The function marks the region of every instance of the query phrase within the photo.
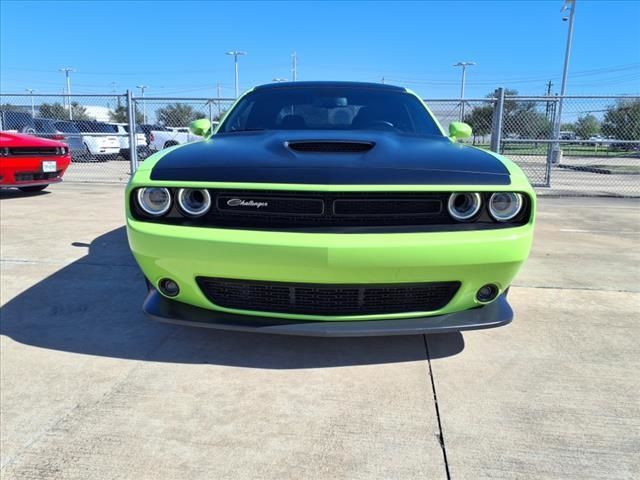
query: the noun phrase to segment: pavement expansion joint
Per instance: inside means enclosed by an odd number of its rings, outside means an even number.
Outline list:
[[[427,336],[423,334],[423,339],[429,370],[429,375],[432,389],[434,404],[438,427],[438,438],[443,456],[443,460],[445,465],[446,479],[451,480],[450,470],[449,467],[446,448],[442,426],[437,394],[431,361],[431,357],[429,351]]]

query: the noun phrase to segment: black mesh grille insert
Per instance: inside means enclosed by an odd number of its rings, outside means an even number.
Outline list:
[[[35,173],[31,172],[21,173],[17,173],[13,176],[17,182],[34,181],[53,179],[59,177],[59,171],[54,172],[48,172],[44,173],[40,172]]]
[[[280,313],[335,316],[344,315],[364,315],[435,311],[447,305],[460,287],[460,282],[444,282],[405,284],[366,284],[358,285],[290,283],[237,280],[205,277],[197,277],[197,283],[208,300],[221,307],[236,309]]]
[[[290,149],[300,152],[319,152],[323,153],[327,152],[334,153],[356,153],[367,152],[373,148],[374,144],[370,142],[339,142],[335,141],[331,142],[323,141],[324,142],[305,141],[300,142],[288,142],[287,144]]]

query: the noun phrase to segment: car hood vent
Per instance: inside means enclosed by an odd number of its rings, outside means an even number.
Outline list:
[[[367,152],[375,146],[374,142],[354,141],[295,141],[293,142],[286,142],[286,145],[291,149],[298,152],[313,153],[360,153]]]

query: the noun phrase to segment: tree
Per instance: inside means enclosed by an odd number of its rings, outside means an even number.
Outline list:
[[[22,112],[23,111],[27,111],[27,108],[31,108],[29,107],[11,104],[10,103],[6,103],[1,105],[0,106],[0,110],[7,111],[18,111]]]
[[[589,114],[579,117],[575,123],[575,127],[574,131],[579,138],[586,139],[598,134],[600,131],[600,123],[596,117],[592,114]]]
[[[44,118],[64,120],[69,120],[69,112],[67,107],[59,103],[47,104],[49,103],[43,103],[38,107],[39,115]],[[73,120],[90,120],[92,119],[86,112],[86,108],[73,101],[71,105]]]
[[[602,126],[602,134],[621,140],[634,140],[638,141],[640,138],[640,100],[632,100],[624,99],[619,101],[614,105],[610,106],[605,114]]]
[[[545,113],[541,112],[536,109],[537,105],[535,101],[520,101],[513,99],[506,99],[504,103],[503,122],[503,133],[508,136],[530,139],[535,139],[549,137],[551,133],[552,127],[550,120],[546,117]],[[505,96],[518,96],[518,91],[513,89],[505,89]],[[496,94],[492,93],[486,96],[492,98]]]
[[[491,133],[493,113],[493,106],[489,104],[476,107],[468,114],[465,116],[464,121],[471,126],[473,134],[473,143],[475,146],[476,140],[476,136],[483,136]]]
[[[128,123],[128,115],[127,106],[121,105],[116,107],[114,111],[109,113],[109,121],[116,123]],[[135,112],[135,120],[136,124],[143,124],[144,120],[142,112],[136,107]]]
[[[206,117],[204,113],[197,111],[190,105],[182,103],[175,103],[159,109],[156,112],[156,116],[160,124],[171,127],[181,127],[188,126],[190,122],[197,119]]]

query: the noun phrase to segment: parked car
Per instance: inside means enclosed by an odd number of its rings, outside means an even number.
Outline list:
[[[120,151],[120,142],[111,125],[105,123],[94,121],[87,121],[82,120],[73,122],[81,133],[83,142],[91,154],[99,161],[104,161],[116,159]]]
[[[506,296],[517,272],[528,257],[533,238],[536,196],[526,176],[517,165],[501,155],[457,143],[472,136],[470,125],[453,121],[446,133],[418,96],[403,88],[389,85],[348,82],[292,82],[257,86],[241,97],[216,130],[214,140],[183,145],[154,154],[132,177],[126,192],[126,217],[129,245],[147,281],[148,293],[142,309],[155,320],[215,328],[304,335],[335,336],[432,333],[494,327],[509,323],[514,316]],[[206,118],[192,122],[193,133],[210,139],[213,127]],[[347,122],[338,111],[349,111]]]
[[[200,140],[200,138],[192,134],[187,127],[167,127],[156,125],[145,124],[140,126],[149,139],[149,148],[154,152],[173,146],[192,142]]]
[[[54,140],[62,141],[70,148],[72,162],[89,162],[95,160],[83,142],[81,133],[73,123],[68,121],[63,121],[51,119],[35,118],[34,122],[37,136]]]
[[[20,133],[31,134],[35,134],[35,126],[33,118],[29,113],[9,110],[0,110],[0,131],[16,132]]]
[[[107,125],[111,126],[114,132],[118,136],[120,147],[120,156],[126,160],[130,160],[130,148],[129,129],[129,125],[124,123],[110,123]],[[140,127],[136,127],[136,139],[138,155],[138,159],[143,159],[150,155],[150,151],[147,143],[146,136]]]
[[[151,146],[154,140],[153,130],[154,126],[149,124],[139,124],[138,126],[142,131],[145,135],[145,138],[150,149],[151,151]]]
[[[590,145],[595,146],[608,146],[612,143],[605,137],[600,135],[594,135],[596,136],[591,136],[588,140]]]
[[[68,147],[61,142],[18,133],[0,132],[0,187],[4,188],[13,187],[17,188],[24,192],[35,192],[43,190],[50,184],[60,182],[71,160]]]

